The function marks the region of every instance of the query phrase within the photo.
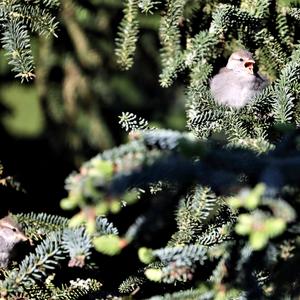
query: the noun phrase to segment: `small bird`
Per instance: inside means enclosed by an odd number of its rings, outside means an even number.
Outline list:
[[[236,108],[241,108],[251,101],[253,97],[268,85],[268,80],[262,77],[259,73],[254,71],[254,67],[255,61],[252,54],[248,51],[244,50],[239,50],[231,54],[231,55],[226,66],[220,70],[218,74],[213,77],[210,82],[210,88],[215,101],[220,104]]]
[[[8,265],[14,246],[18,243],[22,241],[27,241],[28,239],[25,235],[20,227],[10,214],[0,220],[0,268],[6,268]]]

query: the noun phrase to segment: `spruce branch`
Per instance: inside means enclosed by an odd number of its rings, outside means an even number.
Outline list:
[[[26,1],[27,3],[20,1],[11,1],[7,2],[3,1],[0,5],[0,19],[3,30],[1,41],[3,47],[6,51],[6,55],[8,58],[8,62],[12,67],[12,71],[16,73],[16,77],[20,77],[22,82],[25,80],[28,81],[34,78],[35,76],[33,72],[34,68],[34,60],[31,52],[30,37],[29,31],[36,32],[41,35],[54,35],[58,24],[55,17],[53,17],[51,10],[59,5],[59,1],[48,0],[46,1]]]
[[[276,27],[280,41],[286,45],[289,49],[289,50],[293,49],[293,40],[294,36],[289,33],[290,29],[286,13],[282,12],[284,13],[278,13],[276,23]]]
[[[282,70],[281,75],[274,88],[273,105],[274,114],[275,120],[279,123],[290,123],[293,119],[295,100],[295,94],[292,88],[295,81],[299,80],[300,76],[300,64],[296,62],[291,62]]]
[[[218,42],[218,38],[215,34],[205,31],[201,31],[191,39],[188,43],[187,49],[184,53],[184,60],[185,66],[190,67],[194,66],[200,63],[205,66],[202,68],[209,68],[206,64],[209,59],[214,55],[213,50],[219,41]],[[204,77],[206,74],[205,72],[202,76]]]
[[[232,5],[225,4],[220,4],[217,8],[212,15],[213,19],[210,26],[209,32],[217,36],[221,36],[229,31],[234,30],[241,28],[250,27],[251,30],[257,30],[258,27],[262,20],[261,19],[250,14]]]
[[[68,264],[71,267],[77,266],[78,267],[82,267],[85,265],[85,261],[90,258],[92,245],[91,240],[84,227],[78,227],[80,228],[64,229],[62,237],[62,246],[65,251],[68,252],[70,256],[70,260]]]
[[[203,223],[208,222],[209,222],[216,212],[216,207],[221,204],[219,203],[222,199],[218,199],[216,195],[212,191],[210,187],[197,186],[193,195],[187,198],[186,204],[188,208],[189,212],[190,210],[196,219]]]
[[[110,235],[118,235],[118,230],[113,224],[109,222],[107,218],[103,217],[97,217],[96,220],[96,231],[94,234],[95,236]]]
[[[213,291],[208,291],[206,292],[201,289],[191,289],[189,290],[184,290],[173,293],[172,294],[168,293],[164,295],[160,296],[159,295],[151,297],[147,300],[208,300],[213,299],[214,296]]]
[[[165,266],[160,269],[160,280],[167,283],[172,283],[175,281],[186,281],[191,279],[193,275],[195,268],[195,263],[203,264],[207,257],[206,258],[207,249],[203,246],[191,244],[183,247],[164,248],[153,251],[153,255],[159,259]],[[145,273],[148,278],[151,279],[151,269],[146,269]]]
[[[269,0],[256,0],[252,1],[250,0],[246,0],[241,3],[241,9],[246,12],[247,12],[257,17],[264,18],[268,17],[270,12],[269,10],[270,10],[271,1]]]
[[[134,131],[139,130],[139,131],[149,129],[149,125],[148,121],[141,117],[139,117],[136,115],[132,113],[126,112],[122,112],[122,114],[123,115],[119,116],[119,124],[121,124],[121,127],[125,129],[126,132]]]
[[[209,136],[212,132],[217,132],[224,128],[224,121],[229,110],[228,108],[217,105],[207,87],[202,83],[197,85],[192,82],[187,91],[187,96],[188,100],[187,107],[187,126],[197,137],[201,138],[205,138]]]
[[[1,41],[3,48],[7,51],[5,55],[8,56],[9,64],[12,65],[12,71],[17,73],[16,77],[20,77],[21,81],[25,80],[27,81],[31,79],[35,76],[33,73],[33,59],[30,48],[30,40],[28,32],[26,27],[19,22],[15,20],[9,20],[4,26],[4,32]]]
[[[265,28],[259,31],[258,31],[256,35],[255,34],[255,39],[258,43],[262,44],[261,51],[261,55],[263,55],[267,60],[271,67],[277,71],[281,69],[286,65],[287,61],[287,56],[281,45],[277,39]]]
[[[294,104],[294,98],[292,94],[288,89],[288,88],[281,85],[276,88],[276,98],[274,98],[273,107],[274,107],[275,115],[275,120],[279,123],[289,123],[292,121],[292,117]]]
[[[298,8],[291,8],[289,12],[291,16],[295,18],[296,20],[300,21],[300,9]]]
[[[29,288],[36,280],[46,276],[46,272],[53,269],[54,267],[58,265],[59,261],[60,260],[64,259],[64,254],[59,244],[61,239],[61,232],[53,232],[35,248],[35,253],[31,253],[20,263],[19,270],[12,270],[5,279],[2,283],[2,290],[9,293],[13,293],[22,292],[23,288]]]
[[[234,239],[233,238],[231,232],[232,222],[228,222],[227,224],[222,224],[221,226],[218,224],[209,225],[207,229],[195,240],[196,243],[205,246],[210,246],[223,243],[223,242]]]
[[[139,27],[137,18],[138,12],[138,5],[137,0],[127,0],[125,3],[124,12],[124,16],[119,26],[119,30],[116,39],[115,38],[116,46],[115,53],[117,57],[117,62],[123,69],[127,70],[131,68],[133,64],[133,58],[136,47],[136,44],[138,39],[138,35]]]
[[[143,13],[149,14],[153,14],[153,10],[155,10],[160,3],[161,5],[161,1],[147,0],[138,0],[138,6]]]
[[[15,216],[18,222],[22,227],[25,233],[29,238],[37,240],[43,238],[47,235],[54,231],[61,231],[68,226],[69,220],[66,218],[60,216],[43,213],[35,213],[31,212],[26,214],[16,214]]]
[[[176,78],[177,73],[182,67],[183,58],[183,54],[181,48],[179,25],[180,25],[180,18],[182,18],[183,14],[184,7],[186,3],[186,0],[169,0],[167,3],[167,11],[165,16],[161,18],[159,34],[162,47],[161,50],[161,54],[162,72],[160,75],[160,83],[162,87],[169,87],[174,79]]]
[[[52,35],[57,37],[56,32],[58,26],[58,22],[56,20],[48,10],[44,8],[39,7],[35,5],[27,5],[25,6],[17,6],[16,11],[15,9],[14,15],[16,15],[18,20],[23,22],[27,27],[29,27],[32,32],[36,32],[40,35],[44,35],[47,36]]]
[[[55,286],[52,281],[54,278],[54,276],[49,276],[46,281],[47,281],[45,287],[41,287],[41,286],[37,284],[31,287],[22,295],[26,299],[32,299],[47,300],[51,299],[68,300],[76,300],[81,299],[85,296],[101,291],[102,284],[96,280],[91,278],[85,279],[80,279],[78,278],[60,286]]]
[[[263,128],[258,125],[250,133],[240,118],[233,114],[228,119],[228,125],[226,125],[230,128],[228,131],[228,138],[229,142],[228,147],[237,147],[241,148],[250,149],[260,154],[269,152],[269,151],[274,149],[274,145],[268,141],[266,132]]]
[[[57,7],[60,5],[60,1],[58,0],[26,0],[24,1],[31,5],[32,4],[36,5],[43,6],[50,8]]]
[[[204,61],[200,61],[197,63],[193,63],[193,67],[191,68],[190,79],[190,88],[187,90],[190,90],[191,93],[195,93],[191,90],[194,88],[197,88],[197,86],[200,86],[204,84],[207,80],[211,74],[213,69],[212,70],[212,66]]]
[[[79,279],[78,277],[78,279],[70,281],[69,285],[65,285],[60,288],[56,288],[52,291],[52,295],[51,299],[68,300],[82,299],[82,297],[87,297],[96,293],[100,291],[102,286],[102,284],[96,280],[88,278],[89,279]]]
[[[140,136],[144,143],[149,147],[156,147],[157,149],[164,150],[173,150],[177,148],[178,148],[182,141],[189,141],[193,142],[193,137],[188,134],[188,133],[171,130],[167,130],[162,129],[158,130],[149,130],[141,132]]]
[[[135,221],[127,230],[124,236],[124,238],[128,243],[134,240],[138,234],[141,228],[145,223],[146,219],[144,216],[139,216]]]
[[[118,289],[120,293],[125,294],[132,294],[139,289],[141,285],[145,282],[145,278],[144,278],[140,276],[131,276],[129,277],[121,283]]]

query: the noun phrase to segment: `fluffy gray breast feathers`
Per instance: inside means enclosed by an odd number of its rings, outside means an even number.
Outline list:
[[[226,67],[221,69],[218,74],[213,77],[210,82],[210,88],[215,101],[220,104],[230,106],[236,108],[241,108],[251,101],[252,98],[259,92],[268,85],[268,81],[259,74],[254,71],[254,67],[255,61],[252,54],[245,50],[240,50],[233,53],[229,58]]]

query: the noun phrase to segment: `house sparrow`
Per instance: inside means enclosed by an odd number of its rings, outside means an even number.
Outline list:
[[[28,239],[23,232],[20,227],[16,222],[11,215],[8,215],[0,220],[0,268],[6,268],[8,265],[14,246],[21,241],[27,241]]]
[[[231,54],[226,67],[221,69],[218,74],[213,77],[210,82],[210,86],[212,94],[216,102],[220,104],[230,106],[236,108],[240,108],[244,106],[259,92],[268,85],[268,81],[256,72],[254,70],[254,66],[255,62],[252,53],[245,50],[240,50]]]

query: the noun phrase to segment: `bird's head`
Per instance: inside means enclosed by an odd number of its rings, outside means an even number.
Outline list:
[[[0,236],[5,240],[7,244],[12,246],[22,241],[27,241],[28,239],[20,227],[17,223],[13,218],[12,216],[8,215],[0,220]]]
[[[248,51],[244,50],[240,50],[231,54],[227,63],[226,68],[232,70],[236,72],[240,72],[243,74],[249,74],[253,75],[254,73],[254,66],[255,62],[253,58],[253,54]]]

